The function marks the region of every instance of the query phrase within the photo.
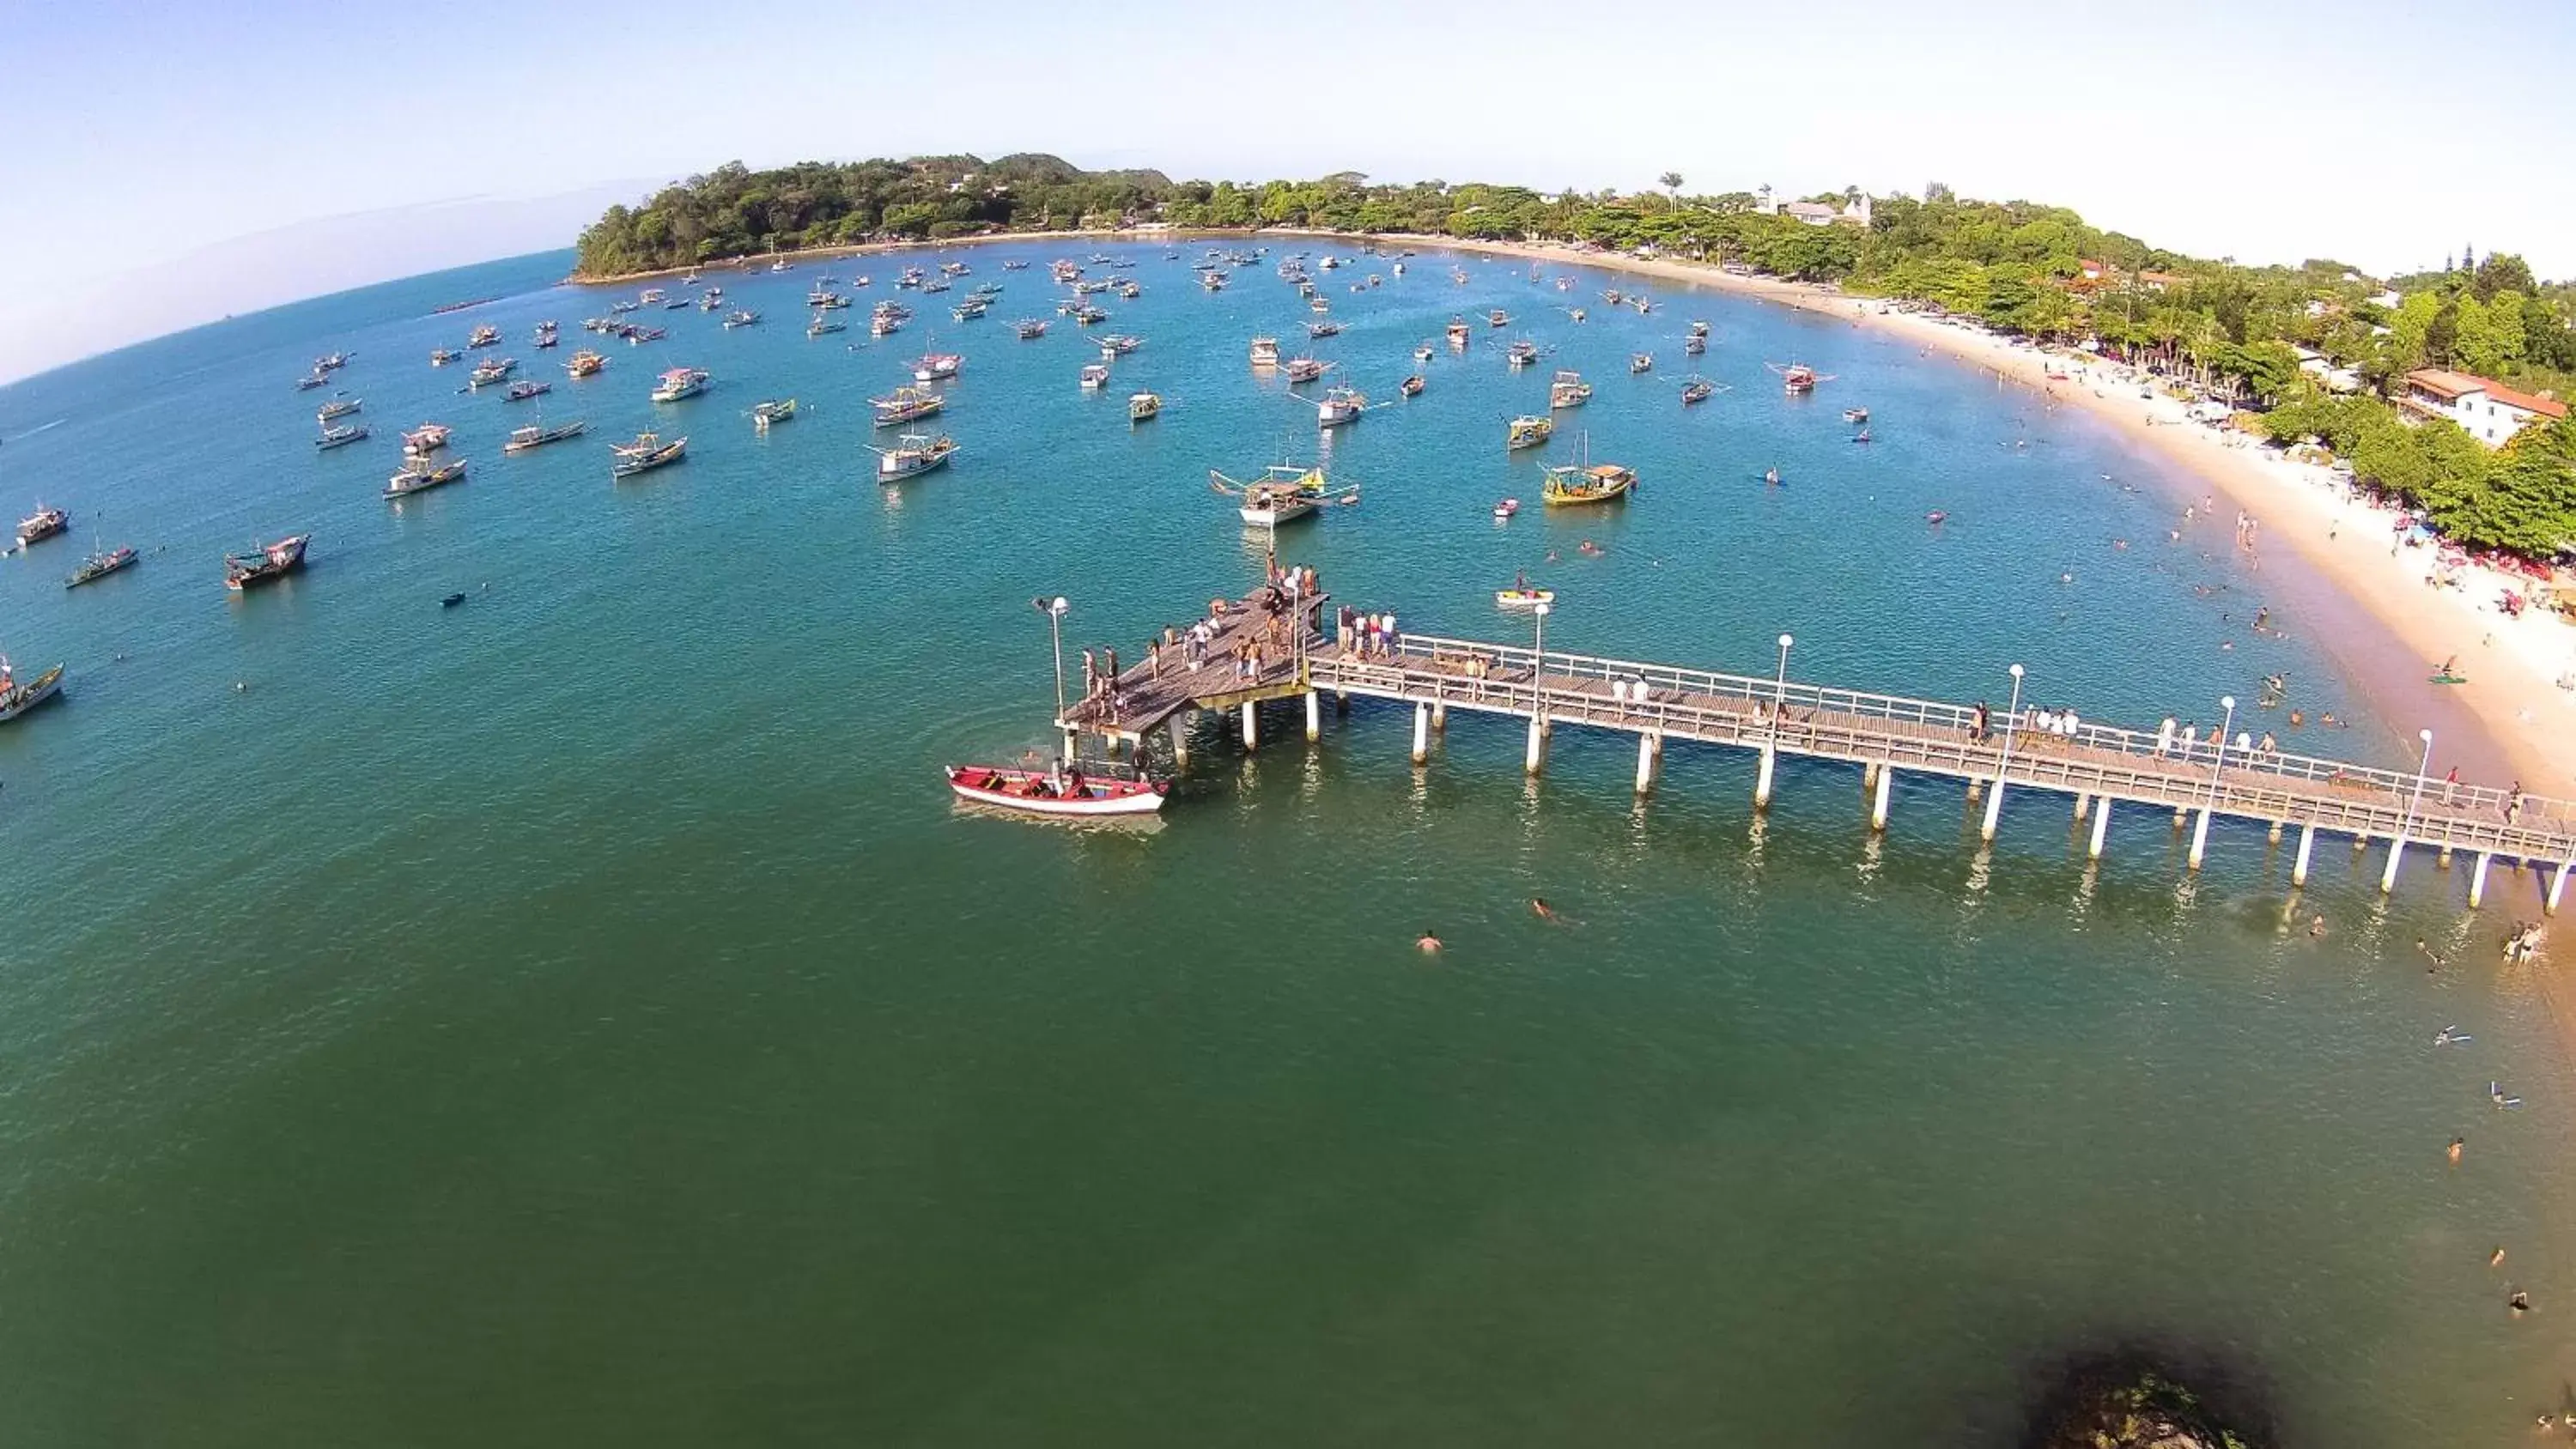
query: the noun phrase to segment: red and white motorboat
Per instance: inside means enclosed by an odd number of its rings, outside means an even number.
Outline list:
[[[968,802],[1028,813],[1057,816],[1090,817],[1152,814],[1160,810],[1169,788],[1168,782],[1087,778],[1080,773],[969,765],[944,767],[954,794]]]

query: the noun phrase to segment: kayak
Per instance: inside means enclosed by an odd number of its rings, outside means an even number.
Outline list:
[[[1496,591],[1495,600],[1498,607],[1507,608],[1531,607],[1542,604],[1552,604],[1555,596],[1552,590],[1538,589],[1505,589]]]

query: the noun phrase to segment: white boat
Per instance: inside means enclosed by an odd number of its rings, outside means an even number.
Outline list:
[[[52,698],[59,692],[64,668],[57,664],[31,680],[19,681],[5,655],[0,655],[0,722],[10,721]]]
[[[670,403],[701,394],[710,382],[710,374],[704,370],[679,367],[666,370],[651,393],[650,400],[656,403]]]
[[[1367,408],[1366,396],[1351,387],[1337,386],[1328,390],[1317,404],[1319,426],[1325,428],[1340,426],[1357,420]]]
[[[1106,386],[1110,376],[1109,368],[1105,364],[1095,363],[1086,365],[1080,370],[1079,381],[1081,389],[1087,391],[1096,391]]]
[[[959,375],[963,360],[962,355],[933,353],[916,360],[912,365],[915,382],[926,384],[955,378]]]
[[[1030,814],[1067,817],[1102,817],[1152,814],[1160,810],[1168,790],[1168,783],[1142,780],[1096,780],[1062,768],[1040,771],[998,767],[950,765],[944,771],[957,797],[975,804]]]
[[[882,484],[898,483],[944,466],[960,445],[945,434],[936,438],[907,434],[899,436],[897,448],[891,449],[871,449],[879,454],[878,481]]]

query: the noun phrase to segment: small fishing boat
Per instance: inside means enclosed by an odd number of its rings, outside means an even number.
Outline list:
[[[512,402],[527,401],[541,396],[551,391],[551,384],[530,379],[521,379],[512,382],[504,394],[505,401]]]
[[[729,330],[758,324],[762,318],[758,312],[750,309],[737,309],[726,316],[721,325],[724,329]]]
[[[765,432],[774,424],[792,420],[798,415],[798,402],[794,397],[781,400],[764,400],[754,405],[752,413],[756,431]]]
[[[267,583],[299,569],[303,565],[310,534],[293,536],[265,545],[253,553],[225,556],[225,582],[228,589],[239,593],[254,586]]]
[[[140,557],[134,547],[126,546],[105,553],[93,554],[82,563],[66,581],[66,588],[76,588],[132,565]]]
[[[1104,310],[1086,305],[1076,307],[1070,314],[1079,326],[1089,326],[1107,320],[1110,315]]]
[[[432,366],[444,366],[458,359],[462,354],[456,351],[442,348],[433,348],[429,356]]]
[[[960,445],[947,435],[931,438],[923,435],[907,434],[899,437],[898,446],[892,449],[870,449],[880,454],[876,477],[881,484],[896,484],[944,466]]]
[[[683,436],[664,443],[655,432],[640,432],[630,444],[612,444],[612,479],[623,479],[681,461],[685,456],[688,439]]]
[[[1434,355],[1435,349],[1433,342],[1425,341],[1417,346],[1414,353],[1414,358],[1418,364],[1427,364]]]
[[[1398,389],[1401,397],[1409,399],[1420,395],[1426,386],[1425,378],[1419,373],[1404,378]]]
[[[1694,320],[1689,323],[1688,336],[1706,339],[1710,332],[1710,324],[1703,320]]]
[[[40,506],[36,512],[19,523],[16,530],[17,543],[21,550],[34,543],[66,532],[68,528],[68,514],[60,508]]]
[[[1358,502],[1359,491],[1351,488],[1336,495],[1323,468],[1282,464],[1269,466],[1258,479],[1237,480],[1210,469],[1211,490],[1239,500],[1239,515],[1247,525],[1270,529],[1309,516],[1326,504],[1347,505]]]
[[[872,315],[870,322],[871,336],[880,338],[889,336],[900,330],[903,319],[888,313],[880,312]]]
[[[1509,345],[1506,355],[1507,364],[1512,369],[1516,370],[1533,365],[1540,357],[1536,343],[1524,338]]]
[[[1621,305],[1625,299],[1622,293],[1617,289],[1606,289],[1600,295],[1605,304],[1615,306]]]
[[[952,320],[960,322],[979,319],[985,315],[989,305],[980,299],[971,299],[956,306],[951,309]]]
[[[1061,766],[1044,771],[973,765],[949,765],[944,770],[954,793],[962,801],[1022,813],[1063,817],[1105,817],[1149,815],[1159,811],[1170,787],[1166,781],[1098,779]]]
[[[846,324],[831,318],[827,313],[818,311],[810,321],[805,333],[810,337],[818,337],[846,330]]]
[[[1340,323],[1328,320],[1307,324],[1310,338],[1319,339],[1339,335],[1343,329]]]
[[[326,375],[316,372],[297,379],[296,388],[301,391],[308,391],[327,385],[329,379]]]
[[[1516,515],[1520,507],[1519,500],[1515,498],[1505,498],[1497,502],[1492,511],[1496,521],[1508,521]]]
[[[1462,319],[1454,319],[1446,328],[1447,343],[1454,350],[1464,351],[1469,344],[1471,336],[1469,325]]]
[[[1223,290],[1227,284],[1225,275],[1220,271],[1210,270],[1200,274],[1201,285],[1206,291],[1214,292]]]
[[[1867,444],[1873,441],[1873,436],[1870,430],[1864,426],[1850,439],[1855,444]]]
[[[706,370],[684,367],[676,367],[664,371],[650,395],[650,400],[656,403],[671,403],[701,394],[709,384],[710,375]]]
[[[1016,271],[1027,270],[1031,264],[1025,260],[1006,260],[1002,265],[1006,271]]]
[[[595,375],[605,368],[607,360],[603,355],[595,351],[585,349],[577,352],[565,366],[570,378],[581,379]]]
[[[1164,403],[1159,395],[1148,391],[1132,394],[1128,404],[1128,414],[1131,425],[1157,417]]]
[[[916,383],[927,384],[957,378],[962,367],[963,358],[960,354],[932,353],[916,360],[910,365]]]
[[[1020,341],[1037,340],[1044,336],[1050,323],[1039,319],[1022,319],[1013,324],[1015,335]]]
[[[1555,597],[1554,591],[1524,586],[1496,591],[1495,602],[1498,607],[1509,609],[1530,608],[1543,604],[1553,605]]]
[[[408,459],[403,468],[389,478],[382,495],[389,499],[398,499],[460,481],[467,475],[467,461],[461,458],[433,467],[426,459]]]
[[[498,327],[491,324],[481,324],[472,329],[467,342],[468,349],[477,349],[495,345],[501,340]],[[658,299],[658,294],[648,294],[648,300]]]
[[[503,444],[504,454],[520,453],[582,435],[587,429],[586,421],[577,420],[548,429],[540,423],[519,427],[510,434]]]
[[[879,428],[898,425],[936,414],[944,408],[946,400],[944,396],[921,387],[907,384],[898,387],[891,396],[869,400],[875,412],[874,425]]]
[[[1542,500],[1548,506],[1575,506],[1603,504],[1627,497],[1637,484],[1635,469],[1615,464],[1589,465],[1587,453],[1575,463],[1544,469]]]
[[[442,609],[452,609],[460,606],[466,601],[467,595],[461,591],[450,593],[442,597],[440,601]]]
[[[1081,368],[1078,381],[1081,389],[1087,391],[1096,391],[1106,386],[1110,376],[1110,370],[1105,364],[1094,363],[1085,365]]]
[[[1685,350],[1688,355],[1695,356],[1705,355],[1707,347],[1706,337],[1694,335],[1685,339]]]
[[[667,294],[665,289],[659,287],[645,288],[639,295],[639,302],[644,305],[651,305],[658,304],[664,301]]]
[[[1842,416],[1844,421],[1851,424],[1866,424],[1869,420],[1869,410],[1865,407],[1855,406],[1843,410]]]
[[[1549,403],[1551,409],[1564,409],[1582,406],[1589,401],[1592,391],[1591,385],[1583,380],[1578,372],[1561,369],[1550,384]]]
[[[722,287],[709,287],[700,297],[699,306],[702,311],[714,312],[724,305]]]
[[[1128,334],[1105,334],[1097,340],[1105,357],[1125,356],[1134,352],[1142,346],[1143,338]]]
[[[1507,312],[1499,307],[1488,312],[1487,321],[1490,328],[1501,328],[1509,325],[1511,319]]]
[[[809,293],[805,300],[807,305],[820,309],[836,309],[849,307],[849,301],[843,296],[818,283]]]
[[[1328,429],[1356,421],[1367,409],[1367,400],[1364,394],[1348,386],[1336,386],[1327,390],[1317,404],[1318,426]]]
[[[1317,359],[1300,357],[1288,361],[1285,365],[1285,375],[1291,387],[1320,379],[1329,369],[1329,365]]]
[[[1812,367],[1804,364],[1774,364],[1767,364],[1782,377],[1784,390],[1788,395],[1799,396],[1811,394],[1820,382],[1830,380],[1827,376],[1818,374]]]
[[[424,425],[403,435],[403,453],[411,457],[425,457],[447,446],[451,431],[447,426],[433,423]]]
[[[1583,323],[1587,317],[1585,309],[1577,307],[1569,309],[1568,314],[1571,320],[1577,323]]]
[[[1280,360],[1279,343],[1275,337],[1263,336],[1251,339],[1249,359],[1254,366],[1276,366]]]
[[[1714,384],[1695,375],[1685,381],[1680,394],[1682,403],[1686,406],[1697,404],[1705,400],[1715,392]]]
[[[1932,510],[1925,515],[1925,521],[1930,524],[1937,525],[1944,523],[1947,517],[1946,512],[1941,510]]]
[[[325,424],[316,440],[317,450],[327,451],[346,446],[362,441],[370,435],[370,429],[364,425],[344,425],[334,426]]]
[[[327,423],[334,419],[359,412],[363,405],[363,399],[345,398],[335,398],[322,406],[317,412],[317,422]]]
[[[351,355],[337,351],[318,357],[312,367],[316,374],[326,374],[344,367],[349,363]]]
[[[1631,356],[1629,368],[1632,375],[1638,375],[1650,372],[1654,363],[1651,354],[1638,353]]]
[[[1554,424],[1551,417],[1533,415],[1512,418],[1507,431],[1507,451],[1515,451],[1545,444],[1552,436]]]
[[[29,680],[18,681],[13,667],[5,656],[0,656],[0,724],[14,720],[54,697],[59,691],[65,667],[58,664]]]
[[[626,314],[638,310],[638,305],[635,301],[623,300],[611,301],[610,308],[611,316]]]
[[[502,358],[482,363],[473,368],[469,375],[468,388],[474,390],[504,382],[510,377],[516,366],[515,359]]]
[[[1128,280],[1120,283],[1116,290],[1121,299],[1132,300],[1140,298],[1142,293],[1141,285],[1132,280]]]
[[[630,327],[622,333],[631,346],[661,340],[667,336],[667,329],[656,327]]]

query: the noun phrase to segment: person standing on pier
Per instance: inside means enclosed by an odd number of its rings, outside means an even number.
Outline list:
[[[1083,649],[1082,654],[1083,688],[1083,698],[1088,699],[1097,693],[1099,676],[1096,667],[1094,653],[1091,649]]]

